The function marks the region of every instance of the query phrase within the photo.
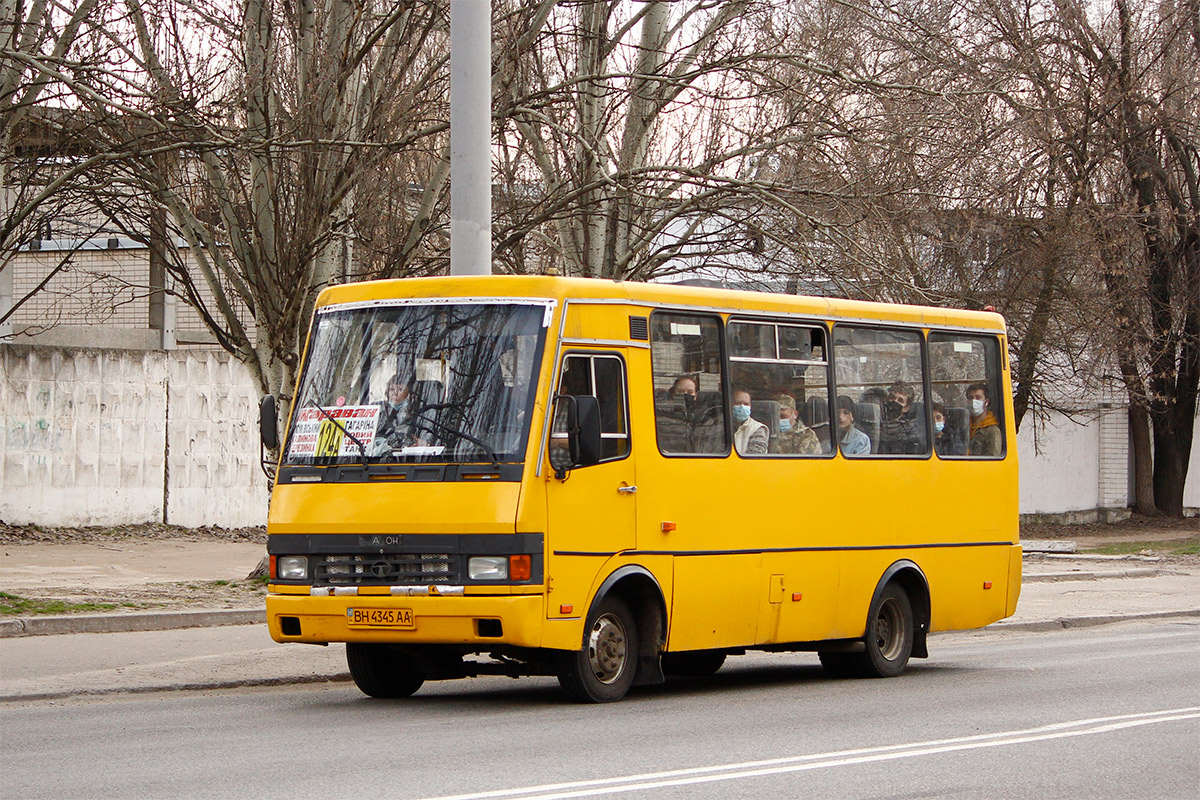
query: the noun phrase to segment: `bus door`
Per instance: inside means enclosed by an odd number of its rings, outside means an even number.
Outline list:
[[[596,396],[601,418],[601,461],[591,466],[571,469],[563,480],[556,478],[552,469],[547,477],[547,527],[549,547],[547,573],[552,579],[547,616],[565,618],[586,615],[588,597],[598,570],[615,554],[635,547],[636,492],[635,463],[630,454],[627,366],[621,351],[590,351],[564,354],[557,394]],[[552,430],[549,446],[552,451],[565,434]]]
[[[744,646],[754,642],[760,595],[766,596],[760,580],[762,555],[753,545],[758,536],[755,507],[745,505],[746,485],[732,448],[722,364],[722,323],[715,314],[655,312],[650,321],[653,410],[653,436],[640,435],[635,445],[639,476],[638,549],[643,558],[662,553],[673,560],[667,648],[675,651]]]

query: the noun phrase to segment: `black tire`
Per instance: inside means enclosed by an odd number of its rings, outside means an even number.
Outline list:
[[[352,643],[346,645],[347,664],[354,682],[363,693],[376,698],[402,698],[410,696],[420,688],[426,676],[416,669],[405,654],[386,644]]]
[[[558,666],[558,681],[569,697],[577,702],[598,703],[618,701],[626,695],[636,676],[638,655],[638,634],[633,616],[627,604],[620,597],[608,596],[594,606],[588,616],[583,649],[560,654]]]
[[[726,654],[718,651],[690,651],[684,652],[665,653],[662,657],[662,668],[665,675],[698,677],[714,675],[722,666],[726,659]]]
[[[852,661],[855,672],[861,677],[875,678],[896,677],[903,672],[911,656],[914,637],[914,624],[911,603],[904,589],[895,583],[889,583],[884,589],[877,603],[871,610],[864,639],[865,652],[853,654]]]

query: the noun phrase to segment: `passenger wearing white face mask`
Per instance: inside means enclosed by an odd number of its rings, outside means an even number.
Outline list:
[[[1001,430],[997,419],[990,409],[990,402],[986,383],[974,383],[967,387],[965,394],[969,406],[970,420],[970,433],[968,454],[972,456],[1001,456],[1003,442]]]
[[[751,395],[745,390],[735,390],[733,396],[734,444],[739,454],[764,454],[768,453],[769,427],[751,417]]]

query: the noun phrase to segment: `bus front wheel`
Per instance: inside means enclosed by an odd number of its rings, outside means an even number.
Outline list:
[[[425,679],[424,674],[417,670],[406,655],[385,644],[359,643],[350,642],[346,646],[347,663],[354,682],[363,693],[375,698],[401,698],[410,696],[420,688]]]
[[[620,597],[608,596],[595,605],[589,616],[584,645],[581,650],[562,653],[559,658],[558,677],[561,686],[572,699],[581,702],[600,703],[620,700],[626,695],[634,680],[637,666],[638,642],[637,630],[629,606]]]

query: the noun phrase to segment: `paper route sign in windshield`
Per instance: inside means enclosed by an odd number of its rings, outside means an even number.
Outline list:
[[[289,450],[289,458],[359,456],[358,446],[342,430],[359,440],[364,448],[369,448],[374,440],[379,419],[380,407],[376,405],[327,407],[322,410],[312,407],[304,408],[298,413]]]

